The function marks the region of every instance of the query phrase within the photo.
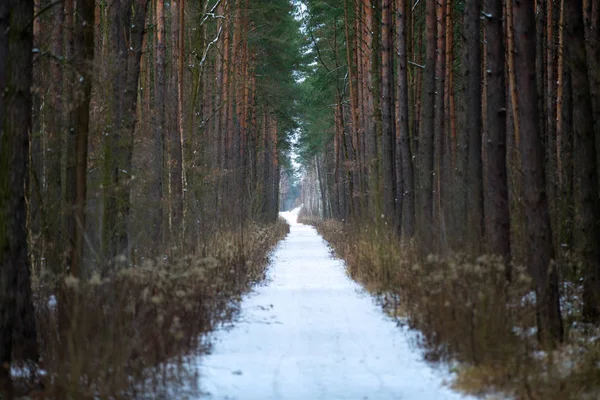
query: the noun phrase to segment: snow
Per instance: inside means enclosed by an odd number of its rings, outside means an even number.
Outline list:
[[[369,294],[346,275],[343,261],[333,258],[326,243],[317,233],[314,228],[296,223],[296,212],[281,213],[291,224],[291,233],[275,250],[267,275],[267,283],[244,298],[239,318],[232,327],[219,329],[214,335],[212,353],[198,358],[199,386],[206,399],[241,399],[245,400],[292,399],[304,400],[363,399],[385,400],[389,399],[447,400],[467,398],[445,387],[443,382],[451,377],[448,373],[434,368],[425,362],[410,340],[415,335],[400,328],[395,321],[385,315]]]
[[[51,310],[55,310],[57,306],[57,300],[56,296],[52,294],[52,295],[49,296],[48,301],[48,306]]]
[[[36,368],[33,372],[29,366],[20,366],[11,366],[11,377],[14,379],[29,379],[33,377],[37,374],[37,376],[46,376],[47,374],[46,370],[40,368]]]

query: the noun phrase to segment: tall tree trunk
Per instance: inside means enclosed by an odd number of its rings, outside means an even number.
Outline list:
[[[436,30],[436,1],[426,1],[426,47],[425,70],[423,76],[423,92],[421,129],[419,133],[418,160],[419,179],[418,196],[419,201],[418,238],[424,252],[432,251],[433,217],[433,173],[434,141],[435,89]]]
[[[155,23],[156,59],[154,65],[155,69],[154,74],[154,117],[155,119],[153,137],[151,148],[152,158],[152,174],[150,194],[153,209],[152,222],[152,236],[154,246],[160,248],[164,240],[164,187],[163,183],[164,177],[165,156],[164,151],[165,129],[165,67],[166,55],[165,32],[164,0],[155,0],[155,10],[154,15],[156,19]]]
[[[397,28],[398,54],[399,54],[397,71],[398,77],[398,92],[399,112],[397,117],[399,121],[399,128],[396,134],[396,170],[397,178],[402,177],[402,185],[398,185],[397,198],[401,200],[404,209],[397,209],[396,212],[401,214],[401,219],[403,222],[403,233],[408,240],[414,236],[415,224],[414,176],[412,154],[410,143],[409,110],[408,54],[407,49],[407,26],[409,22],[408,15],[410,8],[407,4],[407,0],[397,0]]]
[[[12,353],[16,350],[26,363],[38,363],[37,339],[29,275],[30,265],[27,250],[26,210],[25,201],[25,185],[28,174],[29,136],[32,125],[32,97],[31,93],[33,61],[32,57],[33,39],[31,22],[33,18],[33,0],[21,1],[11,0],[0,3],[0,93],[4,94],[0,99],[0,396],[12,397],[10,370]]]
[[[586,0],[584,3],[584,20],[587,33],[586,37],[588,70],[590,88],[590,92],[594,115],[600,114],[600,2],[592,0]],[[600,118],[595,118],[596,157],[598,161],[600,158]],[[598,176],[600,174],[600,162],[597,161]]]
[[[437,33],[436,46],[435,78],[434,123],[434,160],[433,189],[433,219],[435,227],[433,236],[436,248],[440,251],[445,250],[447,246],[446,239],[445,218],[443,214],[444,210],[442,204],[443,166],[445,131],[444,97],[445,81],[445,12],[446,5],[444,1],[440,2],[436,2],[436,29]]]
[[[61,154],[63,150],[62,141],[64,108],[63,95],[63,66],[60,61],[63,56],[65,14],[63,5],[54,8],[52,24],[52,53],[57,58],[50,61],[50,73],[49,92],[47,96],[46,114],[44,118],[46,123],[43,153],[45,168],[45,176],[42,176],[42,194],[45,202],[42,211],[44,217],[43,228],[44,240],[47,246],[45,253],[46,260],[45,264],[52,267],[55,273],[63,273],[58,269],[63,267],[64,263],[62,257],[63,249],[59,248],[66,239],[62,230],[61,214],[63,206],[62,190],[63,186],[62,175],[62,165]]]
[[[348,2],[351,0],[344,0],[344,17],[345,29],[346,51],[346,61],[348,66],[351,122],[350,127],[352,142],[353,168],[351,172],[354,185],[353,188],[352,198],[355,199],[358,194],[362,193],[362,177],[360,172],[362,169],[361,164],[359,138],[359,106],[358,83],[358,79],[355,72],[355,67],[357,70],[356,60],[359,50],[358,46],[351,40],[350,31],[351,26],[349,14],[349,9]],[[360,216],[362,212],[362,205],[358,201],[355,208],[356,214]],[[354,54],[352,54],[352,46],[354,43]]]
[[[218,131],[221,149],[221,168],[220,166],[221,173],[219,185],[219,189],[220,197],[219,201],[220,207],[219,214],[223,221],[226,221],[227,211],[225,198],[227,198],[227,194],[229,167],[229,146],[228,139],[230,106],[229,108],[230,98],[229,94],[230,80],[230,70],[231,56],[230,45],[231,37],[230,39],[231,24],[229,20],[223,21],[224,29],[223,49],[222,50],[222,70],[221,74],[222,78],[221,93],[222,109],[221,114],[220,131]],[[223,7],[224,12],[230,14],[231,8],[229,0],[227,0]]]
[[[482,94],[481,83],[482,79],[481,72],[481,2],[477,0],[466,0],[465,7],[463,35],[464,39],[462,56],[463,74],[463,93],[465,100],[465,115],[467,135],[467,148],[462,150],[467,152],[466,180],[467,212],[467,248],[475,254],[480,253],[484,227],[483,200],[483,175],[481,151],[482,147]]]
[[[383,215],[389,226],[398,230],[399,222],[399,214],[395,212],[396,187],[394,165],[394,115],[393,72],[393,50],[392,27],[392,0],[382,0],[382,14],[381,47],[382,61],[381,65],[382,83],[382,99],[381,103],[382,117],[381,156],[383,203]]]
[[[178,57],[177,74],[178,78],[177,95],[177,119],[179,148],[180,152],[179,156],[180,162],[179,191],[179,209],[181,225],[178,227],[179,241],[183,240],[185,233],[185,217],[184,213],[185,195],[185,189],[184,184],[186,175],[185,166],[184,133],[184,115],[183,110],[184,104],[184,80],[185,48],[185,0],[179,0],[179,10],[178,14],[179,20],[178,43]]]
[[[76,0],[77,16],[74,21],[74,65],[79,75],[74,86],[74,98],[76,102],[71,111],[70,120],[70,131],[75,135],[74,148],[68,152],[75,154],[74,167],[71,171],[72,175],[67,176],[67,180],[73,182],[73,189],[68,200],[70,222],[66,224],[72,229],[68,233],[70,249],[69,262],[69,273],[76,277],[80,277],[82,268],[85,227],[85,212],[87,188],[87,168],[88,138],[90,114],[90,105],[92,84],[94,51],[94,0]]]
[[[600,322],[600,248],[598,241],[600,234],[600,204],[598,180],[594,127],[591,123],[594,119],[587,68],[587,60],[583,19],[583,0],[565,0],[564,7],[567,45],[566,49],[566,57],[571,75],[573,99],[573,118],[572,125],[574,140],[574,151],[575,209],[577,210],[575,228],[575,246],[583,267],[584,288],[583,295],[583,317],[587,322]]]
[[[505,60],[504,33],[502,24],[503,10],[502,0],[488,0],[485,12],[486,45],[487,100],[487,118],[486,163],[487,181],[484,204],[485,212],[485,229],[489,252],[502,256],[506,262],[510,261],[510,221],[508,197],[506,158],[506,129]]]
[[[507,34],[506,38],[507,42],[507,63],[511,109],[512,114],[515,121],[518,119],[518,101],[516,79],[516,72],[514,67],[515,63],[515,50],[514,29],[513,6],[513,1],[506,1],[506,30]],[[520,138],[519,125],[516,121],[513,125],[515,143],[518,148],[520,142]]]
[[[369,199],[371,218],[375,218],[377,214],[378,193],[377,158],[377,135],[375,119],[375,100],[377,67],[375,46],[374,33],[376,28],[374,10],[372,6],[375,0],[367,0],[364,7],[365,13],[365,25],[363,29],[364,41],[365,42],[363,55],[365,59],[365,89],[364,93],[365,97],[365,155],[366,176],[368,177],[368,184],[367,195]]]
[[[169,221],[170,231],[169,240],[172,245],[176,245],[179,241],[180,231],[182,223],[183,210],[182,164],[181,121],[179,111],[179,63],[180,45],[179,41],[180,33],[180,5],[182,0],[171,1],[171,42],[169,84],[167,96],[172,103],[174,109],[167,113],[169,122],[168,139],[168,162],[169,180],[168,184],[170,199],[169,197],[170,211]]]
[[[524,186],[524,201],[526,224],[526,245],[528,257],[528,267],[536,286],[538,322],[538,335],[542,343],[550,346],[563,339],[563,330],[559,304],[558,281],[556,269],[551,263],[554,256],[546,190],[544,166],[544,153],[541,140],[541,133],[538,109],[538,98],[535,69],[536,48],[535,39],[535,16],[533,3],[513,0],[515,40],[515,65],[518,102],[519,106],[517,123],[520,127],[521,138],[520,145]]]
[[[560,224],[559,239],[561,244],[565,243],[568,247],[572,247],[573,243],[573,183],[573,167],[572,169],[573,140],[570,128],[572,125],[572,103],[571,76],[568,63],[565,62],[565,51],[564,6],[564,0],[561,0],[559,27],[558,68],[557,97],[557,122],[556,126],[557,148],[557,175],[559,183],[560,193],[560,205],[559,216]]]
[[[555,37],[555,28],[557,24],[554,1],[550,0],[546,1],[545,42],[545,66],[546,74],[544,83],[546,95],[543,98],[545,111],[544,114],[544,120],[545,130],[547,138],[546,143],[546,157],[547,185],[549,204],[549,210],[551,217],[551,224],[553,232],[553,243],[557,254],[560,250],[559,240],[560,222],[558,208],[559,199],[558,194],[557,157],[556,123],[557,119],[556,108],[556,83],[558,79],[557,74],[557,63]]]
[[[453,16],[454,0],[447,0],[445,14],[445,42],[446,56],[445,63],[446,67],[445,86],[444,92],[445,98],[444,114],[446,115],[444,148],[442,163],[442,203],[444,214],[447,220],[448,237],[447,238],[448,244],[455,248],[464,244],[464,240],[463,227],[465,218],[457,218],[457,206],[456,195],[457,183],[462,184],[462,177],[459,181],[456,171],[456,159],[457,137],[456,118],[454,68],[454,18]]]
[[[149,0],[114,0],[109,5],[109,13],[112,23],[110,27],[110,51],[112,67],[111,131],[106,141],[105,148],[104,216],[103,235],[106,259],[110,264],[123,265],[129,261],[130,244],[129,239],[129,224],[132,156],[138,94],[138,82],[147,4]]]

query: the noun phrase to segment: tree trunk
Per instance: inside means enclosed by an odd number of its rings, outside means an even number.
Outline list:
[[[482,146],[482,94],[481,83],[482,79],[481,72],[481,4],[480,0],[466,0],[465,7],[463,35],[464,39],[463,46],[463,95],[465,99],[465,115],[467,135],[467,149],[461,149],[467,153],[466,179],[467,213],[467,248],[475,254],[480,253],[482,240],[484,232],[483,203],[483,183],[481,150]]]
[[[375,0],[367,0],[364,7],[365,13],[365,26],[363,30],[364,40],[365,73],[365,129],[365,158],[366,174],[368,181],[367,196],[369,200],[369,210],[371,214],[371,218],[375,218],[377,213],[378,194],[377,157],[377,136],[375,118],[375,100],[377,67],[374,34],[376,28],[374,12],[372,5]]]
[[[151,204],[153,208],[152,217],[152,234],[154,245],[161,248],[164,243],[164,226],[163,222],[164,214],[164,187],[163,183],[164,177],[165,156],[164,151],[165,129],[165,63],[166,59],[165,28],[164,0],[155,0],[155,26],[156,54],[154,78],[154,116],[155,120],[152,144],[152,174],[150,194],[151,198]]]
[[[114,0],[109,6],[109,13],[112,23],[110,27],[110,53],[112,63],[112,83],[111,131],[105,143],[104,219],[103,226],[103,236],[106,262],[113,265],[125,265],[129,260],[129,224],[132,156],[138,94],[138,84],[146,11],[148,0]]]
[[[519,89],[517,94],[519,107],[517,122],[520,127],[521,138],[520,145],[524,186],[524,201],[526,225],[526,246],[528,257],[528,267],[536,286],[538,322],[538,335],[543,345],[550,346],[563,339],[562,322],[559,305],[558,281],[556,269],[552,264],[553,254],[552,236],[548,208],[544,167],[544,153],[541,140],[541,133],[538,109],[538,98],[535,69],[536,48],[535,39],[535,16],[533,3],[513,0],[515,41],[515,62],[516,84]]]
[[[170,101],[173,105],[173,109],[168,110],[167,114],[169,122],[168,139],[169,193],[170,215],[169,222],[170,230],[169,241],[174,247],[179,241],[180,231],[182,224],[183,210],[182,159],[181,126],[179,98],[179,61],[180,45],[179,41],[181,28],[180,25],[181,19],[179,13],[182,0],[171,1],[171,49],[169,81],[170,83],[167,95]]]
[[[408,70],[407,33],[408,15],[409,9],[406,0],[397,0],[397,28],[398,52],[399,55],[397,72],[398,76],[398,92],[399,112],[398,116],[399,124],[399,128],[396,134],[396,147],[398,150],[396,154],[396,170],[397,178],[402,176],[402,185],[398,185],[397,198],[401,200],[403,207],[396,210],[397,213],[401,213],[403,224],[403,233],[409,241],[414,235],[415,228],[414,175],[412,160],[412,153],[410,145],[409,110],[409,95]]]
[[[418,150],[419,157],[418,164],[420,174],[418,191],[419,217],[418,222],[419,242],[422,247],[422,251],[426,253],[432,250],[433,197],[433,166],[434,144],[435,88],[436,31],[436,1],[426,1],[426,47],[425,70],[423,76],[423,84],[422,119]]]
[[[510,261],[510,221],[508,197],[506,158],[506,120],[505,69],[505,56],[504,35],[502,19],[503,9],[502,0],[488,0],[485,12],[486,45],[487,102],[487,119],[486,162],[487,182],[484,199],[485,219],[485,229],[489,253],[502,256],[506,263]]]
[[[434,123],[434,154],[433,193],[433,217],[434,229],[432,238],[438,251],[445,251],[447,246],[446,239],[445,218],[443,214],[444,211],[442,203],[443,169],[445,121],[444,106],[445,72],[445,5],[443,1],[441,2],[436,2],[436,29],[437,33],[436,46],[435,78]]]
[[[90,112],[90,104],[92,84],[94,51],[94,0],[77,0],[77,17],[74,21],[74,65],[79,75],[74,84],[74,98],[76,102],[71,111],[69,120],[70,127],[69,131],[75,135],[74,148],[67,151],[75,155],[74,168],[68,170],[67,181],[72,182],[73,191],[69,193],[68,205],[69,209],[68,213],[70,233],[68,231],[69,245],[69,273],[76,277],[80,277],[82,268],[85,227],[85,214],[87,187],[87,167],[88,139]]]
[[[600,248],[598,241],[600,234],[600,199],[598,195],[598,179],[596,165],[597,161],[596,157],[594,127],[591,123],[594,119],[587,68],[587,61],[583,20],[583,0],[565,0],[564,4],[566,37],[568,44],[566,48],[566,57],[571,75],[573,110],[573,116],[572,127],[574,139],[574,167],[576,220],[575,221],[575,247],[583,266],[584,289],[583,294],[583,317],[586,321],[596,323],[600,321]]]
[[[586,0],[584,4],[584,20],[587,33],[586,37],[588,70],[590,88],[590,92],[594,115],[600,114],[600,2],[593,0]],[[600,118],[595,118],[596,159],[600,160]],[[597,161],[598,174],[600,177],[600,162]]]
[[[570,248],[573,244],[573,179],[572,157],[573,151],[573,139],[570,128],[573,126],[572,121],[572,103],[571,76],[568,64],[565,59],[564,0],[561,0],[559,27],[558,68],[557,99],[557,122],[556,127],[557,149],[557,174],[560,193],[559,219],[560,223],[559,239],[559,243],[565,244]]]
[[[5,94],[0,97],[0,396],[12,397],[10,370],[12,352],[18,351],[25,362],[36,364],[38,360],[37,339],[29,276],[30,264],[27,252],[26,210],[25,201],[25,185],[28,175],[29,135],[32,125],[32,98],[31,93],[33,60],[32,56],[33,38],[31,21],[33,17],[33,1],[13,1],[3,2],[0,6],[0,92]]]
[[[381,157],[383,201],[383,215],[389,226],[398,230],[399,215],[396,211],[395,201],[396,197],[396,192],[394,164],[394,126],[393,61],[392,18],[392,0],[382,0],[382,14],[381,47],[382,61],[381,65],[382,87],[382,98],[381,102],[382,118],[381,153]]]

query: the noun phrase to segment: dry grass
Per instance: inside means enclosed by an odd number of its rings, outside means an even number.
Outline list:
[[[576,316],[569,315],[568,341],[556,350],[548,352],[541,351],[537,345],[535,311],[530,279],[523,267],[512,265],[512,279],[509,283],[505,278],[506,266],[498,258],[483,255],[476,258],[458,254],[441,257],[430,255],[424,259],[419,257],[411,245],[401,245],[398,239],[385,228],[366,225],[354,226],[331,220],[325,221],[304,217],[301,222],[315,225],[339,256],[346,261],[348,273],[381,299],[388,312],[408,322],[409,326],[421,332],[422,344],[428,360],[458,360],[455,388],[476,395],[499,393],[519,399],[559,400],[589,398],[600,398],[600,331],[581,325]],[[571,293],[563,298],[563,304],[572,306],[579,295]]]
[[[79,399],[106,398],[120,399],[143,398],[184,398],[184,388],[194,372],[187,369],[183,357],[207,350],[206,334],[234,314],[241,295],[254,283],[263,278],[269,250],[288,233],[289,227],[282,219],[273,226],[249,225],[242,236],[235,232],[226,232],[215,236],[201,247],[198,254],[184,257],[169,263],[159,260],[146,261],[141,265],[119,271],[103,278],[95,273],[90,280],[84,282],[71,278],[60,282],[54,275],[34,276],[33,283],[43,363],[46,374],[43,379],[44,391],[36,394],[34,398]],[[71,319],[70,329],[61,331],[59,322]],[[58,306],[49,300],[58,298]]]

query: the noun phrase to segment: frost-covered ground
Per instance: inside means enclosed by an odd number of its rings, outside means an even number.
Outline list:
[[[420,400],[465,398],[444,386],[445,373],[434,369],[423,361],[418,349],[411,345],[411,334],[399,328],[393,320],[385,316],[374,300],[346,275],[342,260],[332,258],[326,243],[313,228],[296,223],[296,213],[282,213],[292,226],[288,237],[280,243],[273,256],[266,285],[259,287],[244,299],[239,319],[232,328],[216,331],[214,338],[214,347],[211,354],[199,358],[200,387],[207,399],[253,400],[284,399],[312,400],[355,399],[411,399]]]

